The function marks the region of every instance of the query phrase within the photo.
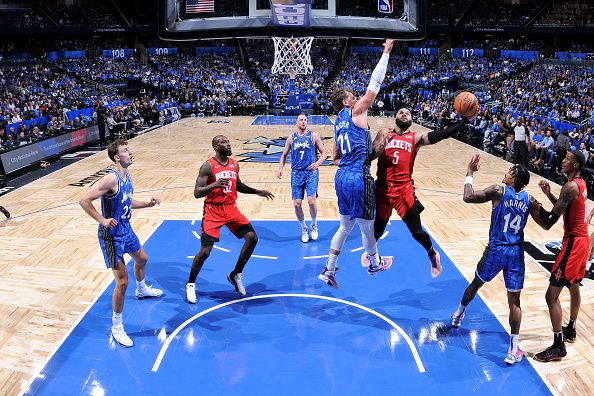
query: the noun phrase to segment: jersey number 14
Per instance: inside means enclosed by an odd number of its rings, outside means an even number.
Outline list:
[[[504,216],[505,223],[503,232],[505,233],[509,230],[507,229],[512,229],[514,230],[514,234],[518,234],[520,232],[521,228],[521,223],[522,219],[520,215],[516,215],[510,222],[511,214],[512,213],[509,213]]]

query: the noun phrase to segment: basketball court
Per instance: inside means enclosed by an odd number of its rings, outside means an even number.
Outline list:
[[[15,218],[1,225],[3,266],[0,313],[4,316],[2,394],[118,394],[122,393],[187,394],[189,388],[210,394],[283,393],[371,394],[386,391],[488,393],[520,390],[522,394],[578,393],[587,390],[591,374],[592,344],[587,334],[593,299],[591,280],[584,283],[577,343],[568,345],[568,356],[560,363],[539,364],[529,356],[549,345],[552,337],[544,296],[549,272],[527,255],[527,278],[522,300],[524,313],[520,340],[529,357],[510,368],[503,363],[508,342],[507,303],[502,278],[497,277],[470,306],[462,328],[453,329],[448,324],[486,243],[491,206],[463,204],[461,194],[467,161],[475,149],[451,139],[420,150],[414,173],[419,198],[426,207],[422,220],[442,253],[444,272],[437,280],[430,277],[426,255],[412,239],[395,214],[380,245],[381,253],[395,257],[392,269],[371,277],[360,264],[361,234],[353,232],[340,259],[339,290],[331,289],[317,280],[338,218],[333,186],[334,166],[321,167],[319,194],[320,240],[302,244],[299,225],[294,219],[289,179],[276,179],[277,162],[242,154],[263,153],[292,131],[292,126],[252,125],[254,117],[232,117],[228,124],[210,123],[208,118],[185,119],[130,140],[136,163],[130,168],[138,200],[161,197],[162,206],[134,211],[133,225],[149,253],[148,280],[167,292],[161,300],[137,301],[128,289],[123,320],[136,345],[129,350],[114,344],[110,336],[112,272],[105,270],[96,238],[96,224],[85,215],[77,202],[85,187],[76,183],[111,164],[104,150],[1,197],[0,203],[10,208]],[[252,221],[261,241],[244,272],[248,296],[240,300],[224,278],[236,260],[239,243],[226,229],[197,281],[198,303],[190,306],[183,297],[192,257],[200,247],[198,238],[202,201],[191,196],[198,167],[212,154],[211,137],[222,132],[231,139],[235,158],[241,161],[241,178],[246,184],[272,191],[277,199],[268,202],[257,196],[239,194],[238,207]],[[498,183],[509,164],[486,154],[474,181],[478,187]],[[547,233],[529,221],[525,238],[538,244],[561,238],[560,223]],[[370,118],[372,130],[392,124],[393,118]],[[332,136],[331,126],[311,126],[324,138]],[[528,190],[545,202],[536,185],[539,178],[534,175]],[[564,294],[561,299],[567,316],[568,297]]]
[[[289,177],[276,178],[277,163],[286,137],[293,131],[294,117],[186,118],[130,140],[135,160],[130,169],[137,200],[162,199],[161,206],[133,211],[132,225],[148,252],[147,282],[165,290],[163,299],[138,301],[133,296],[134,281],[131,277],[122,318],[135,346],[127,349],[115,344],[110,335],[113,274],[105,268],[97,239],[97,225],[77,204],[83,192],[111,163],[104,150],[1,196],[0,201],[14,216],[0,223],[0,315],[4,318],[0,334],[0,395],[118,394],[183,395],[193,392],[208,395],[316,395],[374,395],[392,392],[408,394],[588,394],[594,386],[594,343],[589,335],[594,312],[592,281],[584,280],[577,342],[567,345],[568,354],[562,362],[543,364],[531,358],[553,342],[545,295],[549,274],[545,267],[527,255],[525,288],[522,294],[523,320],[519,339],[527,357],[510,368],[504,362],[509,336],[507,299],[501,275],[484,287],[469,307],[461,328],[452,328],[449,320],[470,280],[488,239],[491,205],[470,205],[461,201],[467,164],[476,149],[452,139],[419,150],[414,176],[418,199],[424,204],[423,223],[441,254],[444,271],[438,279],[431,278],[427,255],[413,239],[395,213],[379,245],[380,252],[395,259],[391,269],[371,277],[359,262],[362,249],[359,230],[352,233],[339,260],[338,289],[331,289],[316,279],[323,267],[333,233],[338,226],[338,211],[334,189],[335,167],[328,161],[320,169],[319,199],[320,239],[304,244],[300,240],[300,225],[295,221]],[[421,39],[425,32],[423,3],[414,0],[380,2],[377,16],[348,14],[340,1],[250,1],[237,14],[198,19],[188,8],[181,11],[176,0],[160,1],[160,37],[170,39],[223,38],[228,37],[279,38],[274,51],[280,74],[288,74],[293,81],[310,49],[302,51],[308,37],[332,38],[341,37]],[[213,154],[211,138],[222,133],[231,140],[234,158],[240,162],[242,182],[252,187],[270,190],[277,198],[273,201],[240,193],[237,206],[253,223],[260,241],[244,272],[247,296],[240,300],[225,278],[237,259],[240,243],[226,228],[197,280],[198,303],[187,304],[184,289],[193,257],[200,247],[199,232],[203,201],[192,197],[199,166]],[[510,163],[484,153],[480,171],[475,174],[475,189],[500,182]],[[544,243],[561,240],[562,222],[546,232],[529,220],[525,238],[545,255]],[[332,146],[332,116],[311,117],[310,128],[320,135],[329,151]],[[540,176],[533,175],[527,190],[550,209],[550,204],[537,186]],[[394,118],[370,117],[371,131],[393,126]],[[568,315],[568,292],[561,295],[565,320]],[[561,189],[552,185],[554,195]]]

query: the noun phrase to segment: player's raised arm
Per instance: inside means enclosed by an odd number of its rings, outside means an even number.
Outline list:
[[[550,187],[547,182],[545,187],[542,180],[539,184],[551,201],[555,201],[552,210],[549,212],[544,209],[541,204],[539,211],[540,211],[540,217],[544,220],[543,224],[537,223],[547,230],[551,228],[563,214],[569,204],[577,199],[579,195],[579,186],[574,182],[567,182],[562,188],[558,199],[555,198],[550,191]],[[545,192],[546,189],[549,193]]]
[[[467,175],[465,179],[463,200],[467,203],[483,203],[500,199],[502,195],[502,191],[500,185],[492,185],[481,191],[474,191],[473,186],[473,173],[479,170],[480,166],[480,154],[474,154],[467,167]]]
[[[389,55],[393,47],[394,39],[387,39],[384,45],[384,49],[380,60],[373,71],[365,94],[357,103],[353,110],[353,117],[363,114],[366,114],[368,109],[372,106],[379,92],[387,70]]]

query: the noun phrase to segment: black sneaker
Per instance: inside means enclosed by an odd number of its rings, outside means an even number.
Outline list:
[[[574,328],[573,330],[569,329],[569,326],[563,326],[562,329],[564,340],[565,341],[569,343],[574,343],[576,338],[576,331]]]
[[[9,212],[5,207],[1,206],[0,207],[0,212],[1,212],[5,215],[6,219],[9,219],[11,216]]]
[[[564,343],[560,346],[553,345],[548,348],[542,352],[538,353],[534,355],[534,359],[541,362],[559,361],[567,355],[566,349]]]

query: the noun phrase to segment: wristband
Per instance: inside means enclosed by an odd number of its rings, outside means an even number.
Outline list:
[[[473,176],[466,176],[465,179],[464,184],[468,184],[472,185],[473,183]]]

